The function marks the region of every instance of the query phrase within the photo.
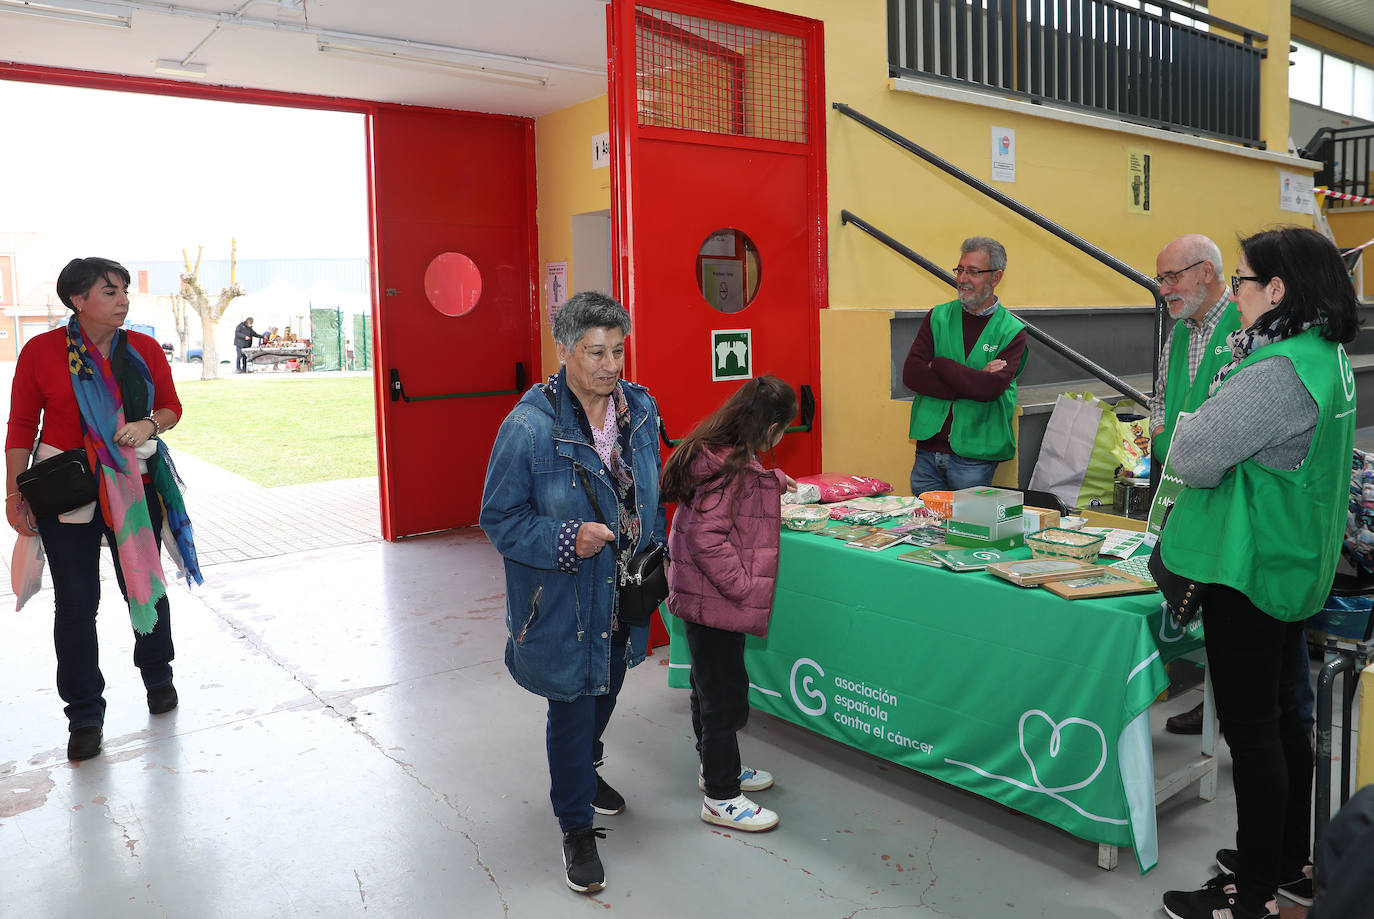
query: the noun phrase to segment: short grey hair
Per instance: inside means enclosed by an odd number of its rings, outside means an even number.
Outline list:
[[[965,239],[961,245],[961,255],[976,251],[987,253],[989,260],[989,265],[992,270],[1005,270],[1007,263],[1006,251],[1003,245],[993,238],[982,236],[976,236]]]
[[[1189,238],[1188,253],[1185,257],[1191,262],[1206,260],[1212,264],[1217,278],[1225,282],[1225,276],[1223,258],[1220,248],[1212,239],[1200,234]]]
[[[615,299],[604,293],[593,291],[581,291],[557,308],[552,329],[554,341],[571,351],[592,328],[619,328],[627,337],[631,330],[631,320],[628,311]]]

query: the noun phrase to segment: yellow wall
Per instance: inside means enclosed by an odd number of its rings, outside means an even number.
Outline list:
[[[1291,22],[1293,38],[1356,61],[1374,68],[1374,47],[1318,24],[1294,16]]]
[[[828,103],[841,100],[985,180],[990,177],[992,125],[1016,130],[1016,182],[999,188],[1151,276],[1156,252],[1173,237],[1199,231],[1218,240],[1230,268],[1239,235],[1276,223],[1311,222],[1301,215],[1278,210],[1280,173],[1305,171],[1298,162],[1250,158],[1154,137],[896,91],[887,77],[885,0],[763,0],[762,6],[823,21],[825,50],[830,308],[821,315],[821,410],[825,420],[824,469],[878,475],[905,489],[913,446],[905,436],[909,403],[890,399],[889,322],[895,310],[918,308],[951,299],[950,290],[855,228],[840,226],[839,210],[850,209],[943,266],[957,263],[959,241],[972,234],[997,236],[1009,250],[1009,266],[999,294],[1016,307],[1149,305],[1149,294],[1020,218],[832,110]],[[586,168],[588,138],[606,125],[606,101],[601,98],[538,120],[541,262],[569,259],[567,220],[572,213],[609,207],[608,174]],[[1152,214],[1127,213],[1126,157],[1132,148],[1152,155]],[[1265,32],[1270,23],[1252,21],[1241,10],[1228,17]],[[576,194],[559,187],[566,182],[582,183]],[[1275,0],[1254,6],[1268,15]],[[1266,107],[1266,134],[1273,125]]]
[[[548,262],[568,262],[569,289],[578,291],[577,266],[573,263],[571,219],[574,215],[605,210],[610,207],[610,168],[592,169],[593,137],[609,129],[608,99],[604,95],[539,118],[535,121],[537,178],[537,217],[539,237],[539,296],[543,367],[545,374],[553,372],[557,365],[548,321],[544,267]]]

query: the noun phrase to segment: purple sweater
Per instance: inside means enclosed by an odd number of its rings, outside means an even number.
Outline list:
[[[696,506],[681,504],[674,515],[669,536],[669,609],[674,615],[691,622],[725,630],[766,636],[778,571],[781,520],[780,498],[786,484],[782,470],[765,470],[755,457],[735,485],[724,491],[695,497]],[[723,454],[702,453],[692,467],[693,478],[700,482],[723,464]]]

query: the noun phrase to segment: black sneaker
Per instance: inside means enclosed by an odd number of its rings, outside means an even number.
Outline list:
[[[1314,896],[1314,880],[1305,872],[1301,872],[1297,878],[1278,884],[1278,892],[1286,898],[1302,906],[1311,906]],[[1226,874],[1234,874],[1238,863],[1238,854],[1236,849],[1221,849],[1216,852],[1216,863]]]
[[[617,815],[625,811],[626,807],[625,798],[603,780],[598,772],[597,777],[597,787],[595,795],[592,801],[592,806],[595,812],[602,815]]]
[[[67,750],[68,759],[74,761],[86,760],[95,757],[100,753],[103,739],[101,726],[96,725],[77,728],[70,732]]]
[[[565,867],[567,885],[574,891],[581,893],[593,893],[605,889],[605,872],[596,847],[596,838],[605,838],[605,831],[600,828],[585,827],[566,832],[563,838],[563,859]]]
[[[171,711],[177,707],[179,701],[176,689],[171,683],[165,686],[147,691],[147,703],[150,714],[162,714]]]
[[[1206,883],[1201,889],[1194,891],[1168,891],[1162,896],[1165,913],[1172,919],[1217,919],[1220,915],[1232,919],[1279,919],[1276,901],[1271,898],[1264,906],[1257,908],[1246,908],[1240,902],[1234,875],[1222,873]]]

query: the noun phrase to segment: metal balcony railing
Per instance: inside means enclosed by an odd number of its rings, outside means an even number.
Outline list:
[[[1304,147],[1303,154],[1306,158],[1322,161],[1323,167],[1314,177],[1314,184],[1325,187],[1333,191],[1364,197],[1371,197],[1371,179],[1374,175],[1374,126],[1362,125],[1346,128],[1322,127]],[[1368,206],[1362,202],[1353,202],[1331,197],[1325,202],[1328,209]]]
[[[1128,121],[1260,147],[1260,65],[1267,52],[1253,44],[1268,41],[1265,34],[1166,0],[1147,0],[1142,9],[1109,0],[888,0],[889,72],[891,76],[922,76],[1102,113]],[[1209,30],[1213,29],[1239,36],[1239,41]],[[1178,21],[1181,17],[1206,29]]]

